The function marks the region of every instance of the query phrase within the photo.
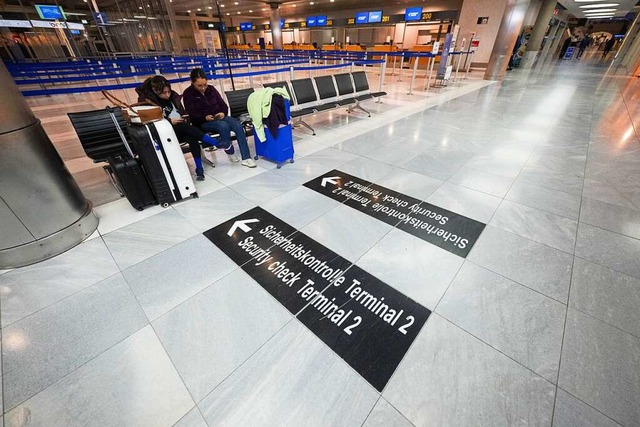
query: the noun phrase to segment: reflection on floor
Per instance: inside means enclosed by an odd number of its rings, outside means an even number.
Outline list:
[[[99,170],[83,157],[59,106],[42,102],[35,109],[88,196],[95,197],[101,227],[91,239],[63,255],[30,267],[0,273],[3,409],[5,425],[293,426],[554,425],[640,425],[640,138],[639,81],[605,74],[606,68],[593,62],[561,61],[531,71],[515,70],[500,84],[471,79],[427,95],[406,96],[406,82],[381,104],[371,103],[373,118],[335,111],[315,118],[316,138],[296,130],[296,162],[279,169],[263,160],[255,170],[229,164],[222,155],[198,188],[202,198],[138,212],[109,192]],[[381,394],[201,233],[258,205],[433,312]],[[300,185],[334,168],[487,224],[466,260]],[[86,109],[88,102],[70,99],[63,108]],[[99,99],[88,103],[100,108]]]

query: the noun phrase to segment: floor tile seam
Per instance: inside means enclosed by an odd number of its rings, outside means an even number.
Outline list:
[[[367,421],[378,404],[381,399],[382,399],[382,395],[380,394],[377,399],[376,401],[369,411],[367,415],[364,419],[362,423],[361,422],[360,427],[364,427]]]
[[[115,231],[121,230],[121,229],[137,223],[143,220],[153,217],[162,213],[166,212],[166,210],[159,210],[159,211],[150,215],[132,222],[109,231],[105,233],[99,230],[100,228],[100,221],[97,228],[101,235],[101,236],[105,236]],[[125,199],[121,198],[114,201],[104,204],[93,207],[94,212],[96,208],[102,208],[111,205],[115,206],[115,204]],[[170,205],[167,209],[174,209],[174,205]],[[157,206],[158,205],[153,205],[152,208]]]
[[[143,325],[130,334],[118,340],[108,347],[95,354],[56,380],[20,401],[10,408],[3,405],[4,416],[30,400],[46,391],[64,380],[68,377],[103,355],[116,346],[127,340],[151,324],[148,323]],[[5,387],[3,387],[3,400],[5,393]]]
[[[627,99],[625,99],[625,93],[620,86],[621,81],[614,80],[615,84],[619,87],[618,88],[622,102],[625,107],[625,109],[629,118],[630,123],[634,130],[634,132],[637,138],[640,138],[640,133],[636,126],[635,125],[632,114],[631,113]]]
[[[555,388],[557,384],[546,378],[532,369],[526,366],[521,362],[510,356],[503,351],[497,348],[493,345],[489,343],[485,340],[481,338],[439,313],[431,313],[437,315],[444,320],[465,333],[476,339],[493,350],[515,363],[537,377],[547,382],[547,383]]]
[[[567,307],[579,312],[584,315],[598,322],[615,329],[624,334],[629,335],[632,339],[636,340],[638,345],[640,346],[640,335],[637,335],[622,328],[606,321],[589,313],[582,309],[578,308],[574,305],[569,304]]]
[[[188,394],[195,406],[197,406],[197,403],[190,389],[187,385],[182,375],[175,364],[175,363],[164,343],[161,339],[156,330],[152,322],[148,325],[150,326],[155,338],[160,345],[165,355],[169,361],[175,373],[178,377],[184,388]],[[191,409],[189,409],[177,419],[176,423],[180,421],[185,415],[189,413]]]
[[[561,390],[580,402],[590,408],[621,427],[625,426],[612,418],[601,410],[592,405],[581,398],[577,396],[573,393],[567,390],[563,387],[557,384],[556,388]],[[557,390],[556,393],[557,395]]]
[[[206,418],[202,412],[202,408],[199,406],[220,387],[224,384],[237,372],[246,364],[263,348],[268,344],[274,340],[276,336],[282,332],[287,326],[296,320],[295,317],[292,316],[285,324],[276,331],[250,355],[223,378],[207,393],[204,396],[201,400],[196,403],[206,422],[208,423]]]
[[[539,211],[557,216],[566,219],[570,220],[574,222],[579,222],[579,216],[575,218],[572,218],[564,214],[561,214],[557,212],[553,212],[549,209],[545,207],[535,206],[527,200],[526,201],[520,200],[514,200],[507,197],[508,193],[504,196],[504,200],[538,210]],[[581,196],[576,196],[581,198]],[[579,201],[582,202],[582,200]]]
[[[556,298],[552,297],[517,280],[509,277],[499,272],[492,270],[492,268],[483,265],[470,259],[465,259],[465,261],[476,266],[489,271],[496,275],[516,284],[528,291],[532,291],[547,299],[551,301],[559,304],[565,307],[568,307],[568,302],[563,302]],[[569,295],[567,292],[567,300],[569,299]]]
[[[583,204],[581,199],[578,215],[578,220],[575,232],[574,245],[573,252],[574,258],[571,265],[570,279],[569,283],[567,304],[565,312],[565,316],[562,335],[560,351],[560,357],[558,361],[558,367],[556,377],[556,399],[554,399],[552,415],[552,420],[555,415],[557,396],[557,389],[560,382],[560,374],[562,367],[562,357],[564,353],[564,345],[567,334],[567,328],[572,286],[574,277],[573,275],[578,239],[580,220]],[[590,145],[587,151],[587,155],[584,167],[582,180],[583,184],[583,195],[584,193],[584,182],[586,178],[586,171],[589,157]],[[589,138],[590,140],[593,124],[593,120],[589,129]],[[595,108],[595,102],[592,108],[592,118]]]
[[[34,311],[25,316],[22,317],[7,324],[3,324],[0,330],[4,333],[5,330],[43,311],[48,309],[61,302],[63,302],[71,298],[76,296],[81,293],[90,289],[101,283],[114,277],[118,275],[122,275],[121,270],[104,278],[81,289],[79,289],[68,295]]]

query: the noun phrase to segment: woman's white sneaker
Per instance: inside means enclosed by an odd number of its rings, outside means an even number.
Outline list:
[[[257,166],[254,160],[250,158],[247,159],[243,160],[242,160],[241,164],[244,166],[251,168],[255,168]]]
[[[240,158],[234,154],[228,154],[229,161],[235,163],[239,162],[240,160]]]

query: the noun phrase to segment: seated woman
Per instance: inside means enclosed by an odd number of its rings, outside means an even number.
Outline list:
[[[191,86],[183,92],[183,99],[186,110],[193,124],[200,127],[204,131],[219,134],[222,145],[231,147],[226,151],[231,161],[236,162],[240,160],[235,156],[231,138],[231,130],[235,133],[242,159],[241,165],[252,168],[257,166],[252,159],[243,127],[238,120],[227,115],[228,107],[217,90],[212,86],[208,84],[205,72],[199,68],[191,70]]]
[[[139,102],[148,102],[162,107],[165,118],[170,121],[179,140],[189,143],[188,144],[196,166],[196,172],[197,180],[201,181],[205,179],[201,156],[201,149],[199,141],[211,146],[218,146],[218,141],[205,133],[199,128],[187,123],[186,116],[186,112],[182,106],[180,97],[176,92],[171,89],[171,84],[162,76],[158,75],[146,79],[142,85],[135,90],[139,96]]]

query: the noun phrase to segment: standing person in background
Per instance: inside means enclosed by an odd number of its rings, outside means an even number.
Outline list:
[[[251,168],[256,167],[256,162],[252,159],[243,127],[238,120],[227,115],[228,107],[218,91],[212,86],[208,84],[206,74],[201,68],[195,68],[190,72],[191,86],[183,92],[183,102],[193,124],[200,127],[203,131],[219,134],[222,146],[229,147],[225,151],[232,162],[241,161],[234,153],[231,137],[231,131],[235,133],[242,158],[241,165]]]
[[[564,41],[558,60],[559,59],[563,59],[564,56],[571,42],[571,36]]]
[[[615,39],[613,36],[605,43],[605,47],[603,53],[602,59],[605,59],[608,54],[612,49],[615,43]]]
[[[580,59],[586,49],[591,43],[591,39],[589,35],[585,35],[581,41],[579,45],[579,51],[578,49],[577,59]]]

